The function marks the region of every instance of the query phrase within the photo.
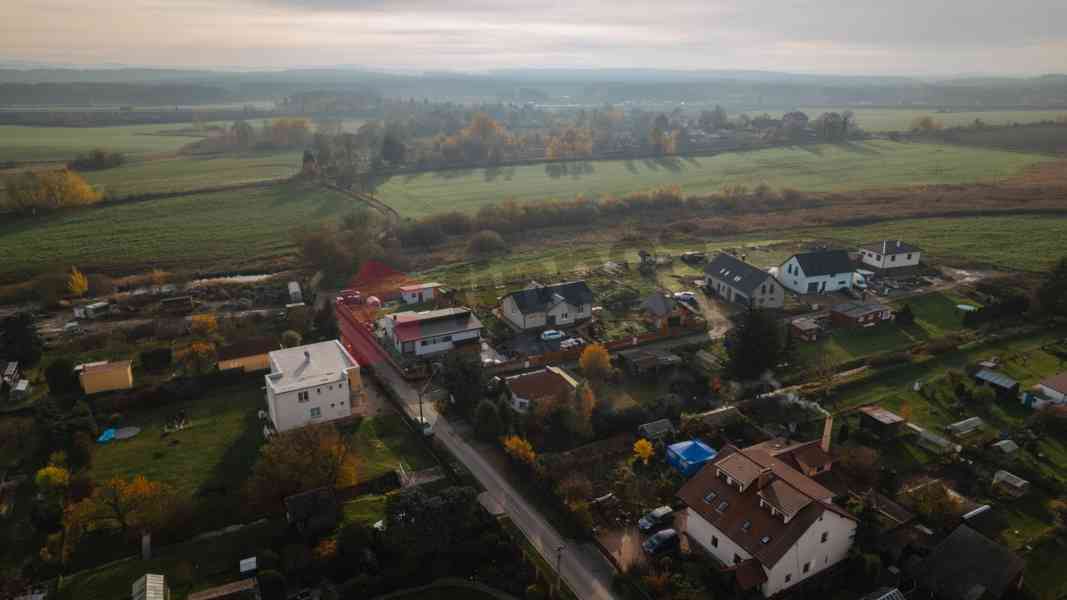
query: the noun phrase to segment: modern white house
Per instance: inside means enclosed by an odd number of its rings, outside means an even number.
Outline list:
[[[726,301],[739,303],[754,308],[780,308],[784,305],[785,295],[784,287],[773,275],[730,254],[721,253],[704,267],[706,288],[711,290]]]
[[[859,250],[860,259],[863,264],[880,271],[888,271],[916,266],[920,263],[921,251],[918,247],[898,240],[883,240],[861,246]]]
[[[743,590],[758,589],[764,597],[770,597],[826,570],[847,557],[857,526],[857,518],[832,502],[833,493],[814,479],[831,468],[832,460],[826,447],[829,437],[825,435],[822,442],[791,443],[778,439],[742,449],[727,445],[718,455],[682,487],[677,495],[687,506],[686,532],[690,541],[700,546],[725,568],[733,571],[737,585]]]
[[[579,383],[565,371],[558,367],[550,366],[539,370],[507,377],[504,381],[510,400],[510,406],[514,411],[524,414],[530,411],[539,401],[556,400],[567,402],[573,399]]]
[[[384,341],[392,344],[396,352],[404,355],[424,356],[452,350],[460,347],[469,346],[480,349],[482,324],[469,308],[461,307],[426,311],[407,311],[390,314],[378,320],[378,326],[383,332]]]
[[[275,429],[280,432],[313,424],[334,421],[352,416],[352,399],[362,393],[362,382],[358,364],[338,340],[330,341],[273,351],[269,353],[270,373],[265,376],[268,412]]]
[[[1067,371],[1043,380],[1036,385],[1035,388],[1042,400],[1041,406],[1048,403],[1057,404],[1063,404],[1067,403]]]
[[[534,283],[526,289],[510,293],[501,299],[500,312],[507,322],[517,329],[522,331],[550,327],[561,327],[573,325],[592,318],[593,293],[583,280],[547,285]]]
[[[853,283],[854,269],[846,250],[826,250],[793,255],[779,267],[778,278],[785,287],[799,294],[820,294],[850,289]]]
[[[431,301],[439,294],[438,290],[444,286],[441,283],[432,282],[428,283],[424,283],[400,286],[401,298],[404,303],[409,305],[425,303]]]

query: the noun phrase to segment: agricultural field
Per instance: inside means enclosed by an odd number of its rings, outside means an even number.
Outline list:
[[[782,148],[699,157],[576,162],[567,164],[568,174],[560,175],[542,165],[441,171],[392,177],[377,189],[379,197],[405,217],[419,217],[450,210],[473,213],[482,206],[507,200],[532,201],[554,198],[570,199],[581,193],[588,196],[619,195],[673,184],[690,194],[719,192],[727,184],[753,187],[763,182],[775,188],[794,188],[806,191],[841,191],[902,186],[990,181],[1018,175],[1025,167],[1052,159],[1045,156],[959,146],[882,141]]]
[[[301,169],[302,152],[283,152],[278,153],[252,153],[239,155],[187,156],[182,155],[155,160],[130,163],[117,168],[89,172],[82,174],[97,190],[113,198],[148,193],[175,192],[290,177]]]
[[[1035,125],[1031,126],[946,132],[940,135],[947,141],[960,144],[1027,152],[1039,152],[1051,154],[1067,154],[1067,125]]]
[[[1054,121],[1059,117],[1067,114],[1067,110],[1005,110],[975,111],[955,110],[948,112],[939,112],[936,108],[918,109],[826,107],[803,107],[799,109],[813,119],[823,112],[842,112],[850,109],[854,114],[859,127],[868,132],[908,131],[916,118],[930,116],[947,127],[955,127],[972,125],[976,119],[981,119],[986,125],[1008,125],[1016,123],[1024,124],[1046,121]],[[760,113],[754,110],[747,113],[751,116]],[[783,113],[771,113],[778,117]]]
[[[104,127],[47,127],[0,125],[0,161],[68,161],[80,153],[84,153],[96,148],[104,148],[110,151],[126,153],[132,157],[154,154],[171,153],[200,138],[177,131],[188,126],[177,124],[161,125],[144,125]]]
[[[352,210],[356,201],[345,195],[300,182],[294,182],[270,187],[177,197],[150,201],[110,205],[61,213],[30,220],[0,222],[0,253],[6,258],[0,265],[0,281],[13,282],[44,272],[69,269],[75,263],[85,272],[132,272],[154,267],[166,268],[222,270],[254,264],[258,260],[292,253],[290,230],[296,226],[330,221]]]

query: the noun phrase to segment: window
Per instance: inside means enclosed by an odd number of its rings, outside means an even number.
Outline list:
[[[891,263],[892,262],[895,262],[896,258],[896,255],[892,255],[890,258]]]
[[[704,502],[711,504],[717,497],[717,493],[714,491],[709,491],[704,497]]]
[[[306,391],[301,391],[299,392],[298,393],[298,403],[304,403],[309,401],[309,393]]]
[[[718,539],[716,536],[712,536],[711,541],[711,546],[717,548],[718,546]]]
[[[752,526],[752,522],[750,520],[746,520],[743,524],[742,527],[742,531],[746,533],[750,531]]]
[[[791,580],[791,574],[786,574],[785,579],[784,578],[785,583],[789,583]]]
[[[309,414],[311,418],[320,418],[321,416],[321,409],[318,407],[313,407],[309,409]]]
[[[821,536],[821,542],[819,543],[826,543],[828,539],[828,532],[823,532]]]
[[[426,346],[430,343],[426,340],[422,340],[420,343],[421,346]]]
[[[907,260],[912,260],[912,254],[910,253],[908,254],[907,255]]]
[[[722,501],[716,508],[717,512],[722,513],[723,513],[727,510],[729,506],[729,502],[727,501]]]
[[[321,395],[321,387],[316,389],[318,395]]]
[[[760,539],[760,543],[764,545],[768,545],[772,538],[769,536],[765,536]]]
[[[810,570],[812,564],[811,560],[803,565],[803,573],[808,573]]]

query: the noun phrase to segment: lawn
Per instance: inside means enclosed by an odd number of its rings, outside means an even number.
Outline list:
[[[206,486],[225,485],[230,493],[234,493],[247,476],[257,457],[262,438],[257,411],[264,407],[264,397],[259,382],[217,389],[193,401],[166,405],[149,411],[131,413],[122,425],[142,427],[141,434],[129,440],[112,442],[98,447],[89,474],[96,482],[116,477],[128,479],[138,475],[173,486],[180,495],[191,498]],[[163,436],[163,426],[180,410],[184,410],[190,422],[190,428]]]
[[[922,248],[925,252],[924,259],[943,260],[947,258],[964,265],[985,265],[993,267],[1034,271],[1045,270],[1067,253],[1062,240],[1067,236],[1067,217],[1043,216],[1020,216],[918,219],[900,220],[857,227],[840,227],[805,230],[798,233],[811,237],[830,238],[850,246],[880,239],[903,239]]]
[[[354,448],[358,458],[358,474],[361,481],[372,479],[394,469],[401,465],[410,472],[437,466],[434,459],[420,443],[412,430],[407,427],[400,415],[391,415],[365,418],[360,421],[358,427],[352,434],[355,438]]]
[[[1035,592],[1037,598],[1062,598],[1067,596],[1067,569],[1063,569],[1063,558],[1067,552],[1067,538],[1061,537],[1051,537],[1036,546],[1026,556],[1026,569],[1024,573],[1025,586]]]
[[[77,154],[100,148],[135,156],[176,152],[179,148],[197,140],[197,137],[176,133],[176,131],[188,127],[188,124],[142,125],[103,127],[55,127],[0,125],[0,161],[36,161],[57,160],[66,161],[74,158]]]
[[[764,182],[775,188],[791,187],[808,191],[843,191],[885,187],[989,181],[1018,174],[1031,164],[1052,159],[1044,156],[960,146],[874,141],[858,143],[768,149],[759,151],[726,153],[710,157],[666,158],[651,160],[584,161],[573,175],[551,176],[543,165],[441,171],[393,177],[377,189],[381,199],[396,208],[403,216],[418,217],[448,210],[475,212],[482,206],[508,200],[535,201],[553,198],[570,199],[578,195],[618,195],[668,185],[678,185],[688,194],[719,192],[726,185],[744,184],[751,187]]]
[[[101,271],[115,273],[139,272],[152,268],[224,270],[247,267],[266,257],[289,254],[292,250],[290,232],[293,227],[332,220],[354,208],[358,202],[345,195],[320,188],[311,183],[294,182],[265,188],[195,195],[77,210],[39,218],[0,222],[0,282],[17,281],[43,272],[67,270],[73,265],[88,273]]]
[[[342,504],[342,527],[351,524],[372,525],[376,522],[385,518],[385,512],[387,496],[383,495],[366,495]]]
[[[85,178],[100,191],[111,197],[121,197],[138,194],[182,191],[289,177],[301,169],[302,152],[283,152],[279,153],[255,153],[244,155],[204,156],[181,156],[149,161],[133,162],[117,168],[84,173]]]

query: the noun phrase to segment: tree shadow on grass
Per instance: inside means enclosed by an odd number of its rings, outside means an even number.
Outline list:
[[[195,493],[194,501],[197,505],[198,528],[205,530],[215,529],[236,523],[243,523],[253,519],[244,497],[244,484],[250,475],[259,455],[259,449],[263,442],[262,425],[255,410],[249,410],[243,421],[244,427],[239,436],[233,440],[210,474]],[[237,391],[241,388],[233,388]]]

